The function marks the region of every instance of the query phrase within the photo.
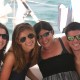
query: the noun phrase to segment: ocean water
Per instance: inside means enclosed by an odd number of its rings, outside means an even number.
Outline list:
[[[52,25],[55,32],[56,33],[60,33],[58,25],[58,5],[62,3],[63,4],[67,7],[71,6],[70,5],[70,0],[27,0],[27,2],[30,7],[38,18],[38,19],[43,20],[50,22],[51,26]],[[6,24],[7,28],[9,29],[10,39],[12,38],[13,27],[15,27],[14,24],[14,23],[13,19],[9,18]],[[13,5],[14,5],[14,1],[17,2],[15,1],[17,0],[4,0],[6,5],[6,3],[10,3],[12,8],[13,8],[13,13],[8,14],[9,17],[11,17],[15,16],[14,12],[14,7],[15,9],[16,11],[17,7],[17,3],[15,4],[15,8]],[[25,22],[28,22],[33,25],[35,24],[35,20],[34,22],[31,16],[30,20],[25,20]]]

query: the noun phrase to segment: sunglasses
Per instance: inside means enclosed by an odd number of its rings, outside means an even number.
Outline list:
[[[75,35],[77,36],[67,36],[67,38],[69,41],[73,41],[76,37],[77,40],[80,40],[80,35]]]
[[[32,33],[31,33],[26,36],[30,39],[31,39],[35,37],[36,36]],[[19,41],[22,43],[26,41],[26,37],[22,37],[22,39],[21,37]]]
[[[45,37],[49,36],[49,33],[51,32],[47,32],[42,35],[40,35],[36,38],[41,39],[43,38],[41,37]]]
[[[8,39],[8,35],[6,34],[0,34],[0,35],[2,38],[3,39]]]

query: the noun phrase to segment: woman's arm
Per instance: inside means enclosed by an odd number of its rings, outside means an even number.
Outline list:
[[[32,80],[40,80],[32,73],[33,72],[29,69],[27,73],[27,77],[31,79]]]
[[[12,70],[12,68],[14,64],[15,58],[14,60],[14,55],[11,53],[9,53],[5,59],[2,69],[1,74],[1,79],[0,80],[9,80],[10,75]]]

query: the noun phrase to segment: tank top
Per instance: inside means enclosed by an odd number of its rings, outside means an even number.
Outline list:
[[[75,69],[74,60],[74,55],[69,53],[64,46],[63,42],[62,41],[60,37],[59,40],[63,49],[62,53],[60,55],[46,59],[42,59],[41,56],[41,51],[40,49],[39,54],[38,65],[40,70],[43,76],[44,80],[50,80],[48,79],[53,80],[79,80],[75,78],[73,79],[69,78],[70,79],[66,78],[63,78],[64,74],[66,73],[64,72],[69,72],[71,75],[72,73],[73,72],[77,69]],[[71,73],[68,71],[72,71]],[[63,72],[63,76],[61,76],[62,74]],[[64,76],[67,76],[68,77],[68,73],[67,75]],[[50,75],[50,79],[49,77]]]
[[[19,73],[13,70],[12,70],[9,80],[25,80],[25,77],[30,66],[31,66],[31,62],[33,58],[32,57],[32,50],[29,56],[30,58],[30,62],[26,64],[23,70],[19,72]]]
[[[26,64],[26,65],[22,71],[18,73],[19,72],[13,71],[12,70],[9,80],[25,80],[25,77],[27,73],[28,69],[30,65],[30,63]]]

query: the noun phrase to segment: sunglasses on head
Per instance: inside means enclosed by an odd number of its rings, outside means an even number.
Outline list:
[[[43,38],[41,37],[45,37],[49,36],[49,33],[51,32],[47,32],[42,35],[40,35],[36,38],[41,39]]]
[[[28,34],[27,36],[30,40],[31,39],[35,37],[36,36],[32,33]],[[19,41],[23,43],[24,42],[26,41],[26,36],[24,37],[20,38],[20,40]]]
[[[73,41],[76,37],[77,40],[80,40],[80,35],[75,35],[77,36],[67,36],[67,38],[69,41]]]
[[[8,39],[8,35],[6,34],[0,34],[1,37],[2,35],[2,39]]]

